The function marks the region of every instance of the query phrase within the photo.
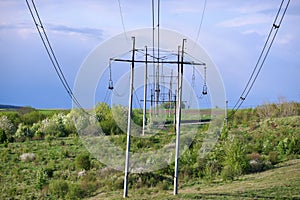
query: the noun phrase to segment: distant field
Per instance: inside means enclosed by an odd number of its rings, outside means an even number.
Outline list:
[[[71,110],[65,109],[36,109],[29,107],[7,107],[5,108],[0,108],[0,113],[8,113],[17,112],[21,114],[24,114],[33,111],[37,111],[42,114],[47,115],[52,115],[56,113],[63,112],[68,112]]]
[[[49,115],[61,112],[68,112],[71,110],[63,109],[38,109],[39,112],[46,115]]]

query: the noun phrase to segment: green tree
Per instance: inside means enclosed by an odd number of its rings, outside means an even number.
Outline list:
[[[22,122],[26,125],[31,125],[40,121],[46,118],[47,117],[38,111],[32,111],[28,113],[26,113],[23,115],[21,117]]]
[[[100,126],[103,132],[107,135],[113,134],[117,134],[122,133],[121,129],[118,126],[114,118],[113,113],[111,109],[108,104],[104,103],[99,103],[95,108],[96,116]],[[120,114],[118,113],[117,115],[123,118],[127,116],[121,113]],[[114,110],[115,112],[119,111],[118,107],[116,106]]]
[[[9,119],[10,122],[13,123],[14,127],[17,127],[20,122],[21,124],[21,117],[19,113],[18,112],[14,112],[13,111],[9,112],[0,112],[0,119],[3,115],[4,116],[8,117],[6,118]]]
[[[133,109],[132,114],[132,119],[134,123],[140,126],[142,126],[143,120],[143,113],[141,109]]]

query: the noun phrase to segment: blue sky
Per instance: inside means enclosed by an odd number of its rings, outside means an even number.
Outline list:
[[[24,0],[0,0],[0,104],[24,105],[40,108],[69,108],[73,105],[57,76],[42,45]],[[271,26],[281,0],[250,0],[246,1],[234,0],[207,0],[207,5],[200,34],[197,42],[205,49],[220,71],[225,87],[229,106],[233,106],[240,95],[253,69]],[[72,87],[80,66],[89,53],[100,43],[123,31],[118,2],[117,0],[35,0],[36,4],[56,54],[68,81]],[[300,1],[295,0],[291,3],[266,62],[253,88],[243,106],[253,106],[267,102],[276,102],[279,96],[284,96],[287,100],[300,101],[300,25]],[[197,31],[200,23],[204,0],[161,0],[161,12],[160,27],[177,31],[195,40],[197,36]],[[151,7],[151,1],[120,0],[126,31],[152,26]]]

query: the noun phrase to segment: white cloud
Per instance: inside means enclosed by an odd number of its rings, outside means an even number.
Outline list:
[[[244,31],[241,33],[246,35],[255,34],[262,36],[263,36],[266,34],[262,32],[257,30],[251,29],[248,30]]]
[[[246,5],[244,5],[235,9],[238,12],[242,14],[259,13],[269,11],[277,8],[278,7],[278,3],[273,1],[271,2],[265,3],[267,2],[250,2],[250,3],[247,1]]]
[[[193,0],[188,2],[180,0],[169,0],[167,1],[162,1],[161,6],[162,8],[160,9],[164,10],[168,10],[170,13],[175,14],[193,14],[202,12],[202,11],[204,4],[204,0],[202,1],[193,1]]]
[[[60,33],[60,32],[65,34],[72,35],[86,36],[99,38],[101,39],[103,35],[103,31],[104,30],[95,28],[81,27],[67,26],[63,25],[59,25],[49,24],[48,26],[50,29],[52,31]]]
[[[232,28],[233,27],[238,27],[247,26],[251,25],[264,24],[272,22],[272,18],[270,15],[262,14],[253,14],[251,15],[245,15],[241,16],[228,20],[222,22],[218,24],[219,26]]]
[[[261,1],[257,0],[246,1],[236,0],[207,0],[207,6],[199,40],[212,56],[219,67],[231,96],[237,97],[250,73],[272,24],[280,1],[268,0]],[[105,0],[79,0],[75,1],[65,0],[44,0],[35,2],[50,38],[58,55],[63,58],[64,66],[78,66],[87,52],[102,40],[123,32],[119,9],[117,1]],[[33,46],[31,53],[36,51],[40,53],[37,48],[42,48],[42,44],[38,37],[36,29],[29,12],[24,1],[16,0],[0,0],[0,40],[2,48],[2,52],[6,52],[5,57],[2,53],[1,61],[6,60],[7,68],[19,69],[20,64],[27,69],[32,69],[31,65],[24,64],[27,58],[30,62],[40,56],[26,57],[26,59],[15,59],[15,52]],[[299,52],[300,30],[298,26],[300,12],[299,11],[300,1],[292,1],[276,38],[273,48],[267,63],[272,61],[272,70],[268,71],[268,67],[263,68],[268,77],[283,74],[273,72],[274,68],[281,68],[279,61],[285,64],[290,62],[290,71],[286,73],[286,77],[296,76],[294,72],[299,68]],[[179,31],[191,38],[195,38],[200,21],[204,0],[191,0],[187,1],[177,0],[163,0],[161,4],[161,27]],[[152,25],[151,6],[151,1],[144,1],[120,0],[125,24],[126,31],[143,27],[148,27]],[[293,92],[298,85],[290,81],[284,83],[287,91]],[[38,65],[49,65],[49,61],[45,56]],[[66,74],[71,77],[76,72],[66,67]],[[262,74],[261,85],[271,84]],[[272,87],[277,88],[282,85],[272,80]],[[275,90],[266,92],[267,95],[277,95]],[[67,60],[72,55],[76,55],[77,61],[73,59]],[[6,51],[8,47],[15,48],[10,51]],[[260,88],[260,84],[256,84],[255,88],[266,89]],[[12,78],[13,83],[19,81]],[[7,79],[6,85],[11,84]],[[288,92],[282,94],[287,96]],[[14,99],[19,99],[15,95]],[[20,85],[25,84],[21,81]],[[9,52],[13,52],[10,56]],[[295,78],[291,80],[299,80]]]
[[[275,43],[281,45],[285,45],[293,41],[294,40],[294,36],[291,34],[279,34],[275,41]]]

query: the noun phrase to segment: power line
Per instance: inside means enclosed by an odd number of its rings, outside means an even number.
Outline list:
[[[233,108],[232,111],[231,115],[228,117],[232,117],[234,114],[241,106],[249,94],[263,66],[271,48],[273,44],[284,17],[285,15],[290,2],[290,0],[286,3],[284,10],[282,14],[278,23],[277,22],[283,6],[285,0],[282,0],[279,8],[277,12],[276,16],[272,25],[266,41],[264,45],[260,55],[253,70],[247,83],[240,97]]]
[[[81,109],[83,109],[82,107],[74,95],[66,79],[58,61],[56,57],[53,49],[50,42],[40,17],[37,9],[33,0],[30,2],[32,2],[32,6],[29,4],[28,0],[26,0],[26,3],[36,27],[43,44],[45,48],[49,58],[61,82],[66,91],[75,104]],[[33,10],[32,8],[33,5]]]
[[[202,26],[203,21],[206,8],[207,2],[207,0],[204,0],[203,11],[202,9],[202,14],[200,22],[198,29],[197,34],[195,41],[196,44],[199,38]]]
[[[251,81],[255,73],[258,66],[263,55],[268,44],[270,38],[274,29],[273,30],[273,25],[272,26],[270,30],[268,35],[267,40],[266,40],[260,55],[250,77],[241,95],[241,97],[243,96],[247,89],[250,84]],[[274,24],[277,20],[279,14],[283,4],[284,0],[282,0],[281,4],[280,5],[279,10],[278,10],[273,24]],[[237,104],[233,107],[236,107],[239,102],[237,102]],[[244,98],[240,98],[239,100],[243,99]]]
[[[155,6],[154,0],[152,0],[152,52],[153,58],[152,56],[152,61],[154,61],[155,57],[155,48],[154,50],[155,46],[155,10],[154,6]],[[154,92],[155,88],[155,66],[153,62],[153,71],[152,69],[153,73],[152,71],[153,75],[153,81],[152,88]]]
[[[127,41],[128,41],[128,38],[126,32],[124,20],[122,9],[120,0],[118,0],[119,11],[120,13],[121,20],[123,31]]]
[[[157,38],[158,36],[157,41],[158,39],[157,43],[158,59],[160,59],[160,0],[158,0],[158,5],[157,22],[158,20],[157,25],[158,31],[157,35],[158,33]]]
[[[136,93],[136,91],[134,87],[133,86],[133,91],[138,104],[139,104],[140,109],[142,109],[141,103],[139,102],[141,102],[138,97]]]

